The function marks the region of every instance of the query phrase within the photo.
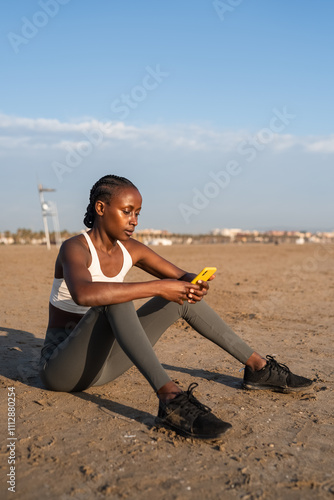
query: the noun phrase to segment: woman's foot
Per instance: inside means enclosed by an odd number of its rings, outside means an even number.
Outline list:
[[[164,403],[160,399],[158,415],[156,419],[157,424],[170,428],[179,434],[188,437],[207,439],[216,439],[222,436],[228,429],[232,427],[229,423],[223,421],[218,418],[212,413],[210,408],[199,402],[193,395],[193,391],[198,384],[192,382],[186,392],[180,392]]]
[[[157,391],[157,395],[159,399],[162,403],[166,403],[171,400],[173,399],[179,394],[183,392],[181,388],[174,382],[170,381],[163,386]]]
[[[260,370],[265,367],[267,363],[266,359],[259,355],[258,353],[254,352],[247,361],[246,364],[246,365],[254,371],[256,371]]]
[[[279,363],[271,356],[267,356],[267,363],[261,370],[253,370],[247,365],[245,369],[243,383],[243,388],[248,389],[261,390],[269,390],[286,393],[305,389],[310,387],[313,385],[313,381],[307,378],[293,374],[287,366]]]

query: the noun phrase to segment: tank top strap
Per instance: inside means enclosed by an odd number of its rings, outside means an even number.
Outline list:
[[[91,266],[90,264],[89,268],[91,271],[95,270],[98,272],[102,273],[99,260],[96,249],[90,237],[87,232],[84,232],[83,234],[87,241],[92,258]]]
[[[123,254],[123,266],[121,272],[122,273],[126,274],[133,265],[132,258],[130,254],[123,244],[118,240],[117,241],[117,242],[121,249]]]

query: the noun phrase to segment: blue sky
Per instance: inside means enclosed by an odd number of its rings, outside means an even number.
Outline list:
[[[127,176],[137,184],[144,198],[140,227],[163,228],[180,232],[205,232],[217,227],[333,230],[334,199],[333,195],[334,115],[332,54],[334,37],[334,5],[332,1],[286,0],[172,0],[168,2],[150,1],[9,0],[2,2],[1,45],[0,157],[2,173],[0,231],[22,227],[41,230],[42,224],[36,182],[57,189],[48,198],[57,203],[61,228],[80,231],[90,187],[100,176],[110,173]]]

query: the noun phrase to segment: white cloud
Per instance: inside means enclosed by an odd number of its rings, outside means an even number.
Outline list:
[[[204,193],[205,186],[213,184],[210,172],[218,173],[225,171],[230,160],[239,162],[240,174],[232,176],[227,187],[221,189],[216,197],[209,200],[208,208],[192,219],[192,231],[202,231],[225,223],[237,227],[268,227],[275,223],[305,227],[332,227],[332,194],[331,190],[333,174],[331,155],[334,151],[334,136],[295,136],[286,128],[280,133],[273,133],[267,128],[252,133],[246,130],[219,130],[205,124],[186,124],[133,126],[123,122],[100,121],[85,117],[75,122],[44,119],[36,119],[0,115],[0,151],[3,174],[6,173],[1,196],[3,220],[0,229],[37,226],[41,223],[36,186],[37,181],[56,189],[55,197],[62,226],[75,230],[81,227],[81,214],[86,208],[86,199],[83,195],[99,177],[110,172],[130,178],[145,192],[145,207],[163,206],[162,210],[154,210],[143,213],[142,224],[183,232],[187,229],[178,209],[180,203],[192,204],[196,192]],[[14,190],[23,208],[19,214],[7,210]],[[285,212],[280,209],[283,192]],[[321,153],[326,153],[325,158],[317,159]]]
[[[148,150],[165,149],[178,149],[192,151],[216,151],[228,153],[236,151],[239,144],[243,141],[247,141],[251,137],[257,137],[261,136],[261,130],[256,134],[251,134],[244,130],[234,131],[221,131],[208,127],[189,124],[177,124],[172,126],[156,125],[138,127],[120,122],[104,122],[91,118],[85,118],[81,121],[64,122],[54,119],[18,117],[0,114],[0,131],[4,134],[0,138],[0,146],[7,150],[18,148],[39,150],[52,149],[65,150],[69,148],[76,148],[95,137],[100,137],[99,146],[105,149],[118,143],[129,143],[131,148]],[[334,153],[334,136],[309,136],[299,137],[288,134],[279,134],[275,133],[265,146],[279,153],[297,147],[304,151],[311,151],[317,153]]]
[[[296,146],[300,146],[301,144],[299,140],[295,136],[288,134],[275,134],[273,137],[272,146],[274,150],[279,151],[285,151],[292,148]]]
[[[320,139],[321,138],[314,138],[313,142],[306,144],[306,149],[313,152],[329,153],[333,153],[334,151],[334,135],[331,135],[331,136]]]

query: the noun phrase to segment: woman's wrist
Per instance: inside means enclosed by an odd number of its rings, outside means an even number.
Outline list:
[[[162,297],[162,293],[161,282],[163,280],[155,280],[151,282],[153,289],[153,294],[151,295],[155,296]]]
[[[178,280],[183,281],[191,282],[196,276],[196,274],[187,272],[179,278],[178,279]]]

